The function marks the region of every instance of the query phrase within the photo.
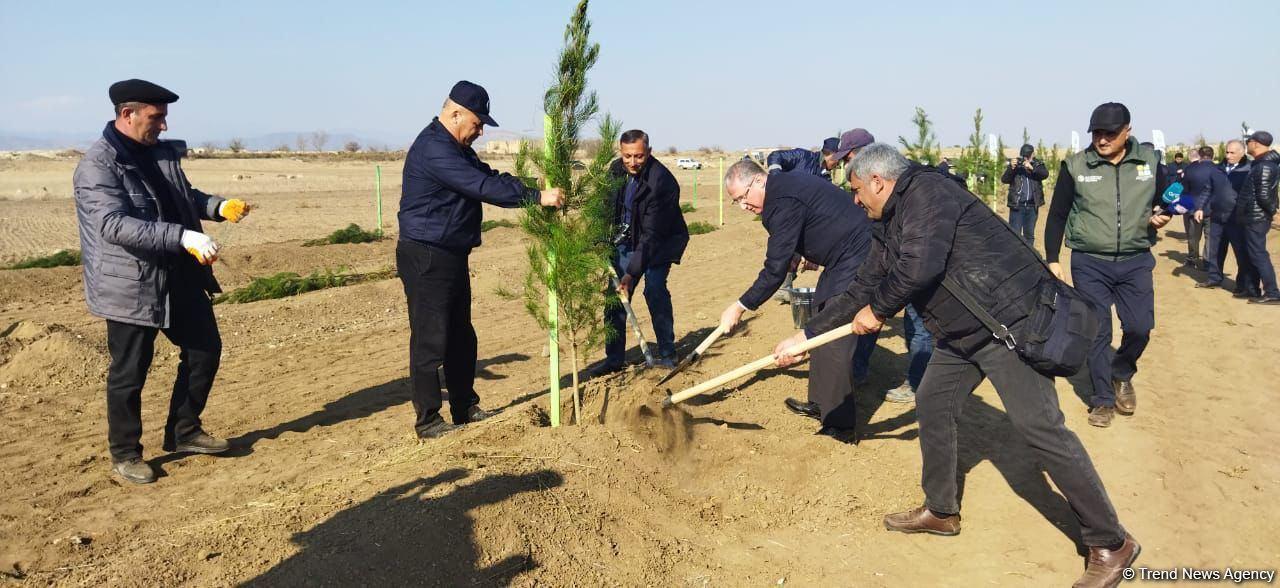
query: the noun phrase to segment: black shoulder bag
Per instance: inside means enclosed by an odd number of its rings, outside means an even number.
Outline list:
[[[1043,259],[1006,225],[1015,237],[1045,268],[1049,275],[1039,285],[1035,305],[1016,334],[989,313],[952,276],[946,276],[941,284],[966,307],[995,337],[1016,353],[1035,370],[1049,377],[1065,377],[1075,375],[1084,365],[1100,330],[1102,313],[1109,312],[1084,294],[1052,275]]]

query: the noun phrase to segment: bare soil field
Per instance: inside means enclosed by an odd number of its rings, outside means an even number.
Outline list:
[[[586,384],[582,424],[549,428],[545,337],[520,304],[493,294],[499,286],[519,292],[525,251],[518,229],[498,228],[472,256],[475,325],[481,342],[477,386],[484,406],[501,414],[427,443],[414,439],[407,381],[407,316],[400,282],[390,279],[262,302],[215,306],[224,342],[222,366],[205,415],[205,428],[233,442],[230,456],[171,455],[160,451],[160,432],[177,363],[176,349],[161,337],[143,400],[146,455],[164,474],[153,486],[130,486],[110,476],[105,433],[105,327],[85,310],[79,268],[0,271],[0,541],[0,575],[30,585],[443,585],[883,586],[1066,585],[1080,573],[1079,532],[1069,508],[1017,439],[993,389],[984,383],[966,405],[960,436],[965,532],[952,538],[887,533],[881,516],[920,504],[918,434],[913,407],[877,400],[901,381],[906,359],[898,318],[891,321],[873,360],[872,381],[860,394],[862,442],[854,447],[813,435],[815,423],[784,411],[783,398],[804,395],[807,366],[772,369],[669,411],[657,410],[656,372],[638,370]],[[1144,545],[1140,566],[1274,569],[1280,561],[1280,457],[1280,310],[1242,303],[1221,290],[1192,289],[1194,273],[1181,268],[1185,243],[1176,224],[1156,247],[1157,328],[1137,376],[1139,412],[1107,429],[1091,428],[1075,382],[1060,379],[1057,389],[1068,423],[1083,439],[1127,528]],[[194,160],[185,165],[194,184],[207,192],[246,197],[260,207],[241,225],[206,225],[226,251],[215,271],[227,290],[269,273],[343,267],[361,271],[393,266],[394,242],[303,248],[301,242],[353,222],[372,225],[373,164],[268,160]],[[726,206],[724,228],[692,239],[685,261],[670,273],[681,352],[690,351],[759,271],[766,234],[750,215]],[[74,160],[0,162],[0,263],[78,245],[69,181]],[[669,387],[677,390],[766,354],[792,329],[789,307],[770,303]],[[699,203],[690,220],[717,221],[715,170],[700,171]],[[384,218],[393,234],[401,166],[383,163]],[[693,172],[680,171],[686,201],[691,200]],[[515,212],[486,208],[486,218],[514,218]],[[642,323],[650,334],[644,303],[636,297]],[[28,197],[45,186],[51,196]]]

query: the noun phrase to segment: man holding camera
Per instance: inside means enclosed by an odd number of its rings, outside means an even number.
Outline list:
[[[1016,159],[1009,159],[1008,166],[1001,176],[1001,182],[1010,186],[1007,202],[1009,209],[1009,224],[1028,244],[1034,246],[1034,235],[1039,209],[1044,203],[1042,182],[1048,177],[1047,167],[1041,160],[1033,158],[1034,146],[1025,143],[1020,150],[1020,156]]]
[[[671,264],[679,264],[689,240],[688,229],[680,208],[680,186],[671,172],[652,155],[649,137],[643,130],[624,131],[619,140],[619,159],[612,164],[610,171],[615,177],[623,178],[623,183],[615,194],[614,214],[616,252],[613,267],[620,276],[619,296],[629,300],[641,278],[645,280],[644,295],[650,314],[658,351],[657,366],[675,368],[674,320],[672,302],[667,282]],[[591,375],[601,375],[621,370],[625,364],[626,336],[626,314],[619,304],[606,309],[606,320],[611,326],[614,335],[606,342],[606,361]]]

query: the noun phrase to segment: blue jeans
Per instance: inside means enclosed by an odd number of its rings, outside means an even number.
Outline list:
[[[918,387],[933,353],[934,341],[932,335],[924,326],[922,318],[912,305],[906,305],[903,323],[904,337],[907,341],[908,357],[907,381],[913,390]],[[853,376],[856,381],[867,377],[869,370],[869,361],[878,339],[878,333],[858,337],[853,360]]]
[[[1027,207],[1011,208],[1009,212],[1009,223],[1011,227],[1029,245],[1034,246],[1034,233],[1038,216],[1038,209],[1032,205]]]
[[[674,319],[671,295],[667,286],[670,264],[649,267],[643,275],[645,301],[650,313],[652,325],[657,346],[657,358],[662,357],[674,358],[676,354],[674,342]],[[606,341],[606,363],[614,365],[623,365],[626,347],[626,336],[629,329],[625,311],[620,304],[606,309],[605,318],[615,335]],[[620,245],[614,260],[614,267],[621,276],[631,257],[634,252],[628,245]],[[633,282],[631,293],[635,292],[639,284]]]

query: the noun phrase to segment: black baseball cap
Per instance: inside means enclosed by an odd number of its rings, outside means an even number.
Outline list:
[[[168,104],[178,101],[179,96],[168,89],[148,81],[137,79],[129,79],[114,83],[109,88],[108,93],[113,105],[117,105],[132,102],[136,102],[148,104]]]
[[[1128,126],[1131,120],[1129,111],[1125,105],[1117,102],[1107,102],[1095,108],[1090,118],[1088,133],[1097,130],[1103,130],[1111,132],[1117,132]]]
[[[490,101],[489,96],[486,90],[477,84],[464,80],[456,83],[450,91],[449,99],[473,113],[486,125],[497,127],[497,122],[489,115]]]
[[[822,151],[828,153],[833,153],[838,150],[840,141],[838,137],[831,137],[824,140],[822,146]]]
[[[1270,147],[1273,142],[1273,137],[1271,133],[1264,131],[1256,131],[1249,136],[1247,140],[1250,141],[1254,141],[1266,147]]]

